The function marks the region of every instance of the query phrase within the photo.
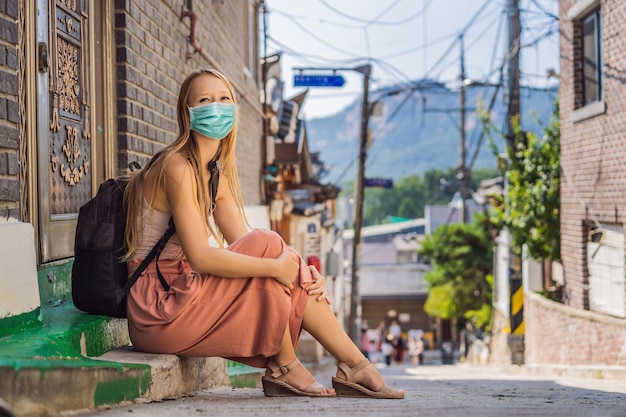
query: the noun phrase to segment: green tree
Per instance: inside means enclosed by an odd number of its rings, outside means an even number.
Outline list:
[[[521,129],[519,118],[513,118],[511,123],[514,133],[513,146],[507,147],[507,159],[503,161],[503,168],[508,184],[505,198],[501,200],[492,217],[492,222],[500,227],[507,227],[512,236],[513,243],[512,250],[519,255],[523,244],[527,245],[530,256],[536,259],[545,259],[560,260],[560,137],[559,106],[556,102],[548,127],[544,128],[541,136],[531,132],[526,132]],[[498,131],[490,124],[489,128],[493,133]],[[497,132],[503,137],[502,132]]]
[[[424,276],[428,286],[429,293],[425,306],[425,312],[431,316],[446,319],[462,318],[472,320],[477,327],[488,328],[491,315],[492,273],[492,243],[485,226],[486,219],[485,215],[476,215],[472,223],[441,225],[430,235],[426,236],[418,253],[430,260],[433,269]]]

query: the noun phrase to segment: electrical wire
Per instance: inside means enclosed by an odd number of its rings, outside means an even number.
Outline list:
[[[427,4],[419,11],[415,14],[408,17],[402,20],[393,22],[385,21],[362,19],[358,18],[343,12],[337,9],[329,4],[324,0],[318,0],[321,4],[338,15],[350,20],[357,22],[363,23],[367,25],[400,25],[409,22],[414,19],[422,15],[426,10],[428,6],[432,0],[429,0]],[[399,1],[397,1],[391,6],[395,6]]]
[[[389,55],[381,56],[378,58],[384,60],[393,58],[404,55],[424,49],[435,45],[439,43],[454,37],[459,36],[455,33],[445,35],[437,39],[415,47]]]
[[[405,84],[409,89],[414,82],[412,79],[397,68],[387,62],[388,57],[380,58],[368,57],[370,58],[364,58],[369,62],[376,63],[383,71],[383,73],[387,72],[391,77],[392,81],[403,84]],[[330,44],[311,32],[290,15],[277,11],[280,14],[285,16],[291,20],[302,30],[323,44],[343,54],[357,58],[358,55],[349,52]],[[478,21],[479,16],[485,5],[484,4],[463,29],[465,31]],[[369,51],[369,39],[366,32],[365,40]],[[422,10],[425,10],[430,3],[429,1]],[[456,42],[457,37],[449,49],[453,47]],[[319,58],[327,63],[329,59]],[[290,48],[284,48],[292,51],[294,50]],[[281,43],[281,46],[285,47],[287,46]],[[420,49],[419,47],[411,49]],[[426,45],[421,48],[427,47]]]
[[[411,78],[405,74],[396,67],[389,63],[383,58],[365,57],[347,52],[332,45],[327,43],[297,23],[302,29],[317,40],[338,51],[355,57],[355,60],[373,62],[378,64],[381,68],[386,67],[389,72],[397,82],[410,82]],[[303,54],[300,54],[295,51],[274,38],[270,36],[268,39],[282,47],[283,49],[291,51],[293,55],[297,55],[303,58]],[[318,58],[326,64],[331,61],[323,57]],[[335,61],[336,62],[346,62],[345,60]],[[309,59],[308,62],[312,62]]]
[[[336,51],[340,52],[349,56],[358,57],[359,55],[345,50],[337,47],[321,38],[312,32],[291,16],[287,14],[282,14],[290,20],[299,28],[304,32],[322,44]],[[269,15],[271,16],[272,11]]]
[[[548,16],[557,21],[559,20],[559,17],[548,11],[541,5],[539,3],[537,0],[531,0],[532,5],[533,4],[547,16]]]
[[[366,58],[367,62],[376,63],[386,73],[394,79],[401,80],[398,84],[409,92],[404,99],[396,108],[390,117],[380,126],[373,138],[377,137],[389,126],[390,122],[413,94],[411,88],[416,84],[407,75],[384,60],[413,52],[428,47],[455,35],[454,39],[443,54],[428,70],[422,79],[426,79],[444,62],[449,62],[448,57],[458,41],[461,35],[466,34],[475,23],[489,17],[480,17],[490,0],[487,1],[478,9],[463,28],[456,34],[450,35],[411,49],[382,57],[376,58],[371,57]],[[547,11],[534,0],[530,0],[532,4],[540,9],[541,13],[528,9],[523,10],[527,18],[526,23],[532,19],[544,23],[547,16],[551,21],[542,24],[534,24],[524,28],[523,35],[531,34],[530,40],[527,35],[524,42],[517,40],[513,50],[506,52],[503,63],[507,62],[518,50],[535,46],[545,39],[553,39],[552,35],[559,32],[554,27],[554,15]],[[365,59],[355,54],[336,47],[323,40],[302,26],[295,18],[279,11],[278,14],[284,15],[291,19],[299,28],[323,44],[346,55],[354,57],[350,60],[331,60],[322,56],[299,53],[276,40],[270,37],[273,42],[287,50],[288,54],[311,62],[314,59],[326,64],[331,61],[345,63]],[[367,26],[377,24],[399,24],[415,18],[425,11],[428,4],[417,14],[410,17],[401,22],[385,22],[360,19],[346,14],[334,8],[324,1],[320,0],[323,5],[346,18],[363,23]],[[498,69],[493,68],[497,48],[494,45],[494,55],[492,56],[489,73],[485,79],[489,79]],[[469,47],[476,45],[486,34],[489,30],[483,30],[470,42]],[[470,170],[474,163],[482,142],[482,135],[478,142],[471,159]],[[349,162],[336,181],[341,180],[352,166],[357,158]],[[502,23],[501,16],[505,13],[500,9],[497,17],[499,21],[497,33],[501,31]],[[376,20],[400,2],[396,1],[377,16]],[[365,30],[365,40],[369,47],[369,42],[367,30]],[[499,91],[497,87],[493,96]],[[323,96],[329,98],[337,95]],[[500,66],[500,73],[502,78],[502,71]],[[351,28],[357,29],[358,25]]]
[[[384,58],[375,58],[364,58],[369,61],[377,63],[381,67],[386,67],[392,79],[398,82],[408,82],[412,79],[405,74],[404,74],[397,68],[386,62]],[[286,17],[307,34],[323,44],[341,53],[351,56],[357,57],[357,55],[336,47],[330,44],[316,35],[314,34],[302,25],[291,15],[277,10],[273,12]],[[367,24],[362,27],[364,30],[364,38],[368,55],[371,56],[369,39],[369,35],[367,31],[367,26],[377,22],[377,19],[397,4],[400,0],[397,1],[385,9],[372,21],[366,21]],[[414,15],[415,18],[425,11],[432,0],[428,0],[428,1],[418,14]],[[402,22],[392,22],[397,24]]]
[[[480,150],[485,134],[485,126],[482,128],[475,148],[469,163],[467,164],[467,168],[468,172],[470,172],[479,154]],[[500,87],[503,83],[504,79],[504,60],[500,70],[500,80],[496,87],[489,104],[487,112],[491,115]]]
[[[475,145],[475,150],[470,163],[467,165],[469,173],[479,153],[484,135],[484,129],[481,129],[480,133],[475,130],[468,144],[468,153]],[[504,79],[503,70],[506,61],[503,60],[499,68],[500,77],[498,83],[497,83],[489,106],[488,113],[491,114],[491,111],[495,103],[495,99],[499,89],[503,83]],[[499,23],[496,32],[496,37],[495,35],[496,42],[500,40],[501,31],[503,26],[504,18],[506,18],[505,10],[502,10]],[[490,65],[489,74],[493,73],[498,49],[496,44],[493,49],[492,59]],[[487,77],[483,83],[488,84],[488,79],[492,77]]]
[[[377,22],[380,17],[384,16],[387,12],[395,7],[401,0],[396,0],[395,2],[391,4],[385,9],[381,12],[375,17],[374,18],[372,23],[368,23],[364,26],[366,27],[372,24],[373,23]]]
[[[296,19],[304,20],[313,21],[326,25],[341,27],[348,29],[361,29],[363,25],[359,24],[360,25],[354,24],[350,25],[336,22],[324,19],[314,19],[309,16],[305,16],[294,14],[289,13],[289,14],[277,9],[273,9],[272,12],[278,15],[289,17]]]
[[[448,55],[456,45],[462,35],[471,27],[486,8],[486,7],[490,2],[492,0],[486,0],[479,8],[470,19],[466,25],[460,30],[455,39],[449,46],[438,60],[431,67],[422,78],[427,78],[438,66]]]
[[[390,116],[378,130],[375,134],[372,135],[372,140],[379,137],[381,133],[389,124],[389,123],[398,112],[412,94],[407,94],[404,100],[398,105],[394,111]],[[480,145],[482,144],[482,134],[478,141],[472,160],[475,161],[476,158],[480,149]],[[475,14],[468,24],[464,28],[465,30],[469,28],[478,18],[478,14]],[[484,36],[487,30],[483,30],[474,40],[471,44],[474,44]],[[501,24],[502,20],[503,12],[501,11],[496,15],[496,18]],[[497,87],[490,105],[490,110],[495,101],[495,97],[498,91]],[[452,44],[454,46],[461,36],[459,35]],[[502,70],[505,60],[499,70],[502,77]],[[372,159],[370,162],[371,163],[375,162]],[[495,56],[495,48],[494,50],[494,58]],[[488,25],[489,30],[491,25]],[[452,117],[450,113],[447,114]],[[499,29],[501,26],[499,24]]]

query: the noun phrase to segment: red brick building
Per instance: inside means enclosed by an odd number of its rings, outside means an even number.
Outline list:
[[[532,365],[548,364],[567,365],[626,365],[626,283],[624,229],[626,217],[626,33],[623,26],[626,21],[626,2],[619,0],[560,0],[560,44],[561,54],[560,77],[561,162],[561,250],[563,265],[563,305],[527,294],[524,310],[526,326],[526,363]]]

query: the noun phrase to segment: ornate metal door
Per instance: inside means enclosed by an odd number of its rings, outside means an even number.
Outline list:
[[[38,0],[38,111],[38,189],[39,237],[42,262],[73,256],[73,247],[75,228],[79,208],[92,197],[94,184],[93,172],[94,158],[92,133],[93,55],[90,50],[92,33],[90,10],[93,0]]]

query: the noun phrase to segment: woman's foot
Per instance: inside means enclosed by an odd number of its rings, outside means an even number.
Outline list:
[[[390,399],[400,399],[404,398],[404,390],[397,390],[386,385],[382,377],[368,360],[366,359],[353,367],[349,367],[346,363],[339,362],[336,377],[332,377],[333,386],[336,390],[338,396],[349,397],[366,397]]]
[[[271,360],[268,360],[266,374],[262,379],[265,395],[269,397],[276,396],[299,396],[322,397],[336,397],[335,389],[325,387],[314,379],[310,372],[304,368],[298,359],[295,360],[284,366],[280,366]]]

